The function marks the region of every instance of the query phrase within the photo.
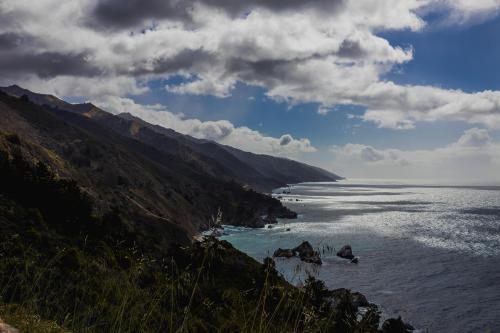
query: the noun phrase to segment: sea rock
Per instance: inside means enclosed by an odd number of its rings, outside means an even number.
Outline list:
[[[19,333],[19,330],[3,322],[1,318],[0,319],[0,333]]]
[[[354,257],[351,261],[351,263],[357,264],[359,260],[359,258],[358,257]]]
[[[293,249],[294,251],[298,252],[298,254],[302,256],[302,255],[306,256],[307,255],[311,255],[314,251],[314,250],[311,244],[307,241],[303,241],[301,244]]]
[[[273,257],[281,257],[290,258],[295,256],[296,254],[293,250],[289,249],[283,249],[279,248],[274,252]]]
[[[351,260],[354,259],[354,255],[352,253],[352,249],[350,245],[345,245],[337,252],[337,256],[341,257],[342,258]]]
[[[272,229],[273,227],[274,226],[270,224],[266,227],[269,229]]]
[[[274,252],[273,257],[281,257],[290,258],[298,255],[301,260],[305,262],[310,263],[321,265],[322,261],[318,252],[314,250],[310,243],[305,241],[298,246],[292,249],[283,249],[279,248]]]
[[[300,244],[300,245],[293,249],[294,252],[297,252],[301,260],[305,262],[318,264],[321,265],[322,263],[319,253],[313,249],[312,245],[309,242],[305,241]]]
[[[407,324],[406,324],[402,321],[401,317],[396,318],[398,319],[391,318],[386,320],[382,325],[381,333],[411,333],[414,329],[411,325]]]

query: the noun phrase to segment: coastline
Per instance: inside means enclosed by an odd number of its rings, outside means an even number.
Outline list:
[[[292,275],[279,271],[281,276],[288,282],[298,288],[302,288],[306,280],[310,277],[319,278],[318,271],[321,265],[319,264],[304,262],[297,256],[294,258],[285,258],[274,255],[270,255],[263,258],[256,257],[250,253],[240,249],[230,241],[230,236],[234,233],[245,231],[249,233],[271,229],[277,227],[285,230],[289,230],[289,228],[300,215],[289,207],[286,206],[287,202],[294,203],[300,203],[300,199],[289,198],[285,199],[281,198],[282,194],[289,195],[293,186],[304,184],[311,184],[308,182],[291,184],[285,187],[276,188],[268,195],[279,200],[286,209],[294,213],[296,217],[288,218],[269,219],[264,215],[262,219],[266,224],[257,227],[244,225],[222,225],[221,228],[211,231],[206,231],[198,236],[196,241],[201,241],[207,236],[214,236],[220,239],[229,241],[235,248],[259,262],[265,262],[271,257],[277,263],[285,264],[289,271],[294,270]],[[352,293],[355,299],[354,303],[359,315],[363,314],[371,309],[375,309],[382,320],[381,323],[381,332],[385,332],[382,328],[383,324],[397,322],[401,329],[393,332],[421,332],[420,330],[413,327],[412,324],[405,322],[403,318],[399,317],[395,320],[391,315],[380,310],[380,304],[373,303],[364,295],[360,292],[339,286],[338,288],[328,289],[332,294],[336,294],[345,292]],[[321,249],[317,248],[318,253],[325,253],[325,246]],[[316,182],[312,184],[323,184],[323,182]],[[329,248],[330,254],[335,248]]]
[[[344,183],[318,185],[314,183],[297,185],[296,191],[283,197],[283,203],[299,214],[296,221],[283,221],[269,229],[240,229],[228,230],[231,235],[221,237],[230,241],[236,247],[258,260],[270,255],[278,248],[293,248],[306,239],[317,249],[327,244],[338,249],[345,244],[352,245],[354,255],[361,257],[358,265],[353,265],[339,258],[334,254],[324,254],[323,265],[317,271],[319,277],[332,289],[345,287],[361,292],[371,301],[379,305],[383,313],[389,317],[400,316],[421,329],[433,332],[470,332],[494,330],[498,325],[497,308],[500,295],[493,277],[499,274],[500,255],[498,249],[498,218],[500,210],[495,204],[499,202],[499,189],[486,186],[459,187],[455,186],[430,186],[410,184],[356,182],[352,180]],[[294,268],[301,261],[293,259],[277,259],[277,269],[290,280],[300,284]]]

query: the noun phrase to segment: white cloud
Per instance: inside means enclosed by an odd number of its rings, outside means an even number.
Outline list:
[[[468,93],[458,90],[448,90],[426,86],[400,86],[390,82],[380,82],[370,86],[363,94],[359,103],[369,107],[363,117],[364,120],[376,122],[380,127],[404,129],[413,128],[418,121],[456,120],[474,124],[483,124],[491,128],[500,128],[500,91],[486,91],[474,93]]]
[[[407,129],[422,121],[454,120],[500,129],[500,91],[488,91],[471,93],[428,86],[400,85],[380,79],[396,65],[413,60],[413,50],[392,45],[385,39],[377,35],[378,31],[410,29],[417,32],[425,26],[422,12],[445,10],[452,22],[458,24],[496,15],[500,9],[499,0],[359,0],[302,2],[298,1],[224,1],[137,1],[97,0],[63,1],[47,0],[5,0],[0,3],[0,27],[5,45],[0,56],[1,84],[15,83],[62,96],[80,95],[88,98],[123,97],[143,92],[149,80],[179,75],[186,78],[185,82],[165,87],[168,91],[181,94],[212,95],[223,98],[229,96],[238,82],[263,87],[270,98],[291,103],[316,102],[322,106],[317,111],[322,114],[338,104],[353,104],[367,107],[364,120],[374,122],[381,127]]]
[[[222,98],[230,96],[230,92],[234,87],[236,83],[235,79],[230,79],[226,80],[218,78],[219,79],[207,78],[200,78],[194,81],[187,83],[183,83],[178,85],[172,86],[167,85],[166,90],[170,92],[181,94],[204,95],[211,95]]]
[[[484,129],[472,128],[466,131],[459,139],[456,144],[457,147],[482,147],[489,146],[492,140],[490,136],[488,131]]]
[[[127,112],[144,120],[152,124],[158,125],[201,139],[211,140],[247,151],[258,153],[269,154],[277,156],[291,157],[292,158],[304,153],[316,152],[316,149],[307,138],[295,139],[291,134],[285,134],[278,138],[267,136],[257,131],[244,126],[237,127],[227,120],[211,121],[201,121],[197,119],[187,118],[182,114],[178,114],[170,112],[163,106],[158,104],[154,105],[141,105],[128,98],[108,97],[104,97],[99,100],[93,101],[99,106],[115,114]]]
[[[368,145],[350,143],[342,146],[333,146],[330,150],[334,157],[332,164],[339,173],[347,177],[376,178],[403,178],[440,179],[465,181],[469,180],[500,181],[500,143],[493,141],[486,129],[472,128],[467,130],[454,142],[444,147],[426,150],[378,149]]]

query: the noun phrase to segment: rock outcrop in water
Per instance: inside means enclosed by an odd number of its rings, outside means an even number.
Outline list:
[[[301,260],[310,263],[321,265],[322,263],[319,253],[319,252],[315,251],[310,243],[306,241],[305,241],[301,244],[292,250],[295,252],[297,252]]]
[[[350,245],[345,245],[337,252],[337,256],[341,257],[342,258],[352,260],[355,258],[352,252],[352,249]]]
[[[352,249],[350,245],[345,245],[337,252],[337,256],[341,257],[342,258],[347,259],[351,261],[351,263],[357,264],[359,262],[359,258],[354,256],[352,252]]]
[[[274,252],[273,257],[280,257],[289,258],[297,256],[304,262],[316,264],[321,265],[322,261],[320,257],[319,252],[315,251],[310,243],[305,241],[298,246],[292,249],[283,249],[279,248]]]

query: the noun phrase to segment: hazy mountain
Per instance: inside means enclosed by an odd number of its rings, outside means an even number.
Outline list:
[[[236,148],[214,142],[209,140],[199,139],[167,129],[157,125],[152,125],[128,113],[119,114],[119,116],[126,119],[135,121],[154,130],[155,131],[171,138],[175,139],[199,153],[219,161],[232,170],[236,170],[239,179],[258,188],[269,190],[270,189],[292,183],[296,183],[310,181],[336,181],[343,178],[326,170],[288,159],[261,154],[257,154],[246,152]]]

